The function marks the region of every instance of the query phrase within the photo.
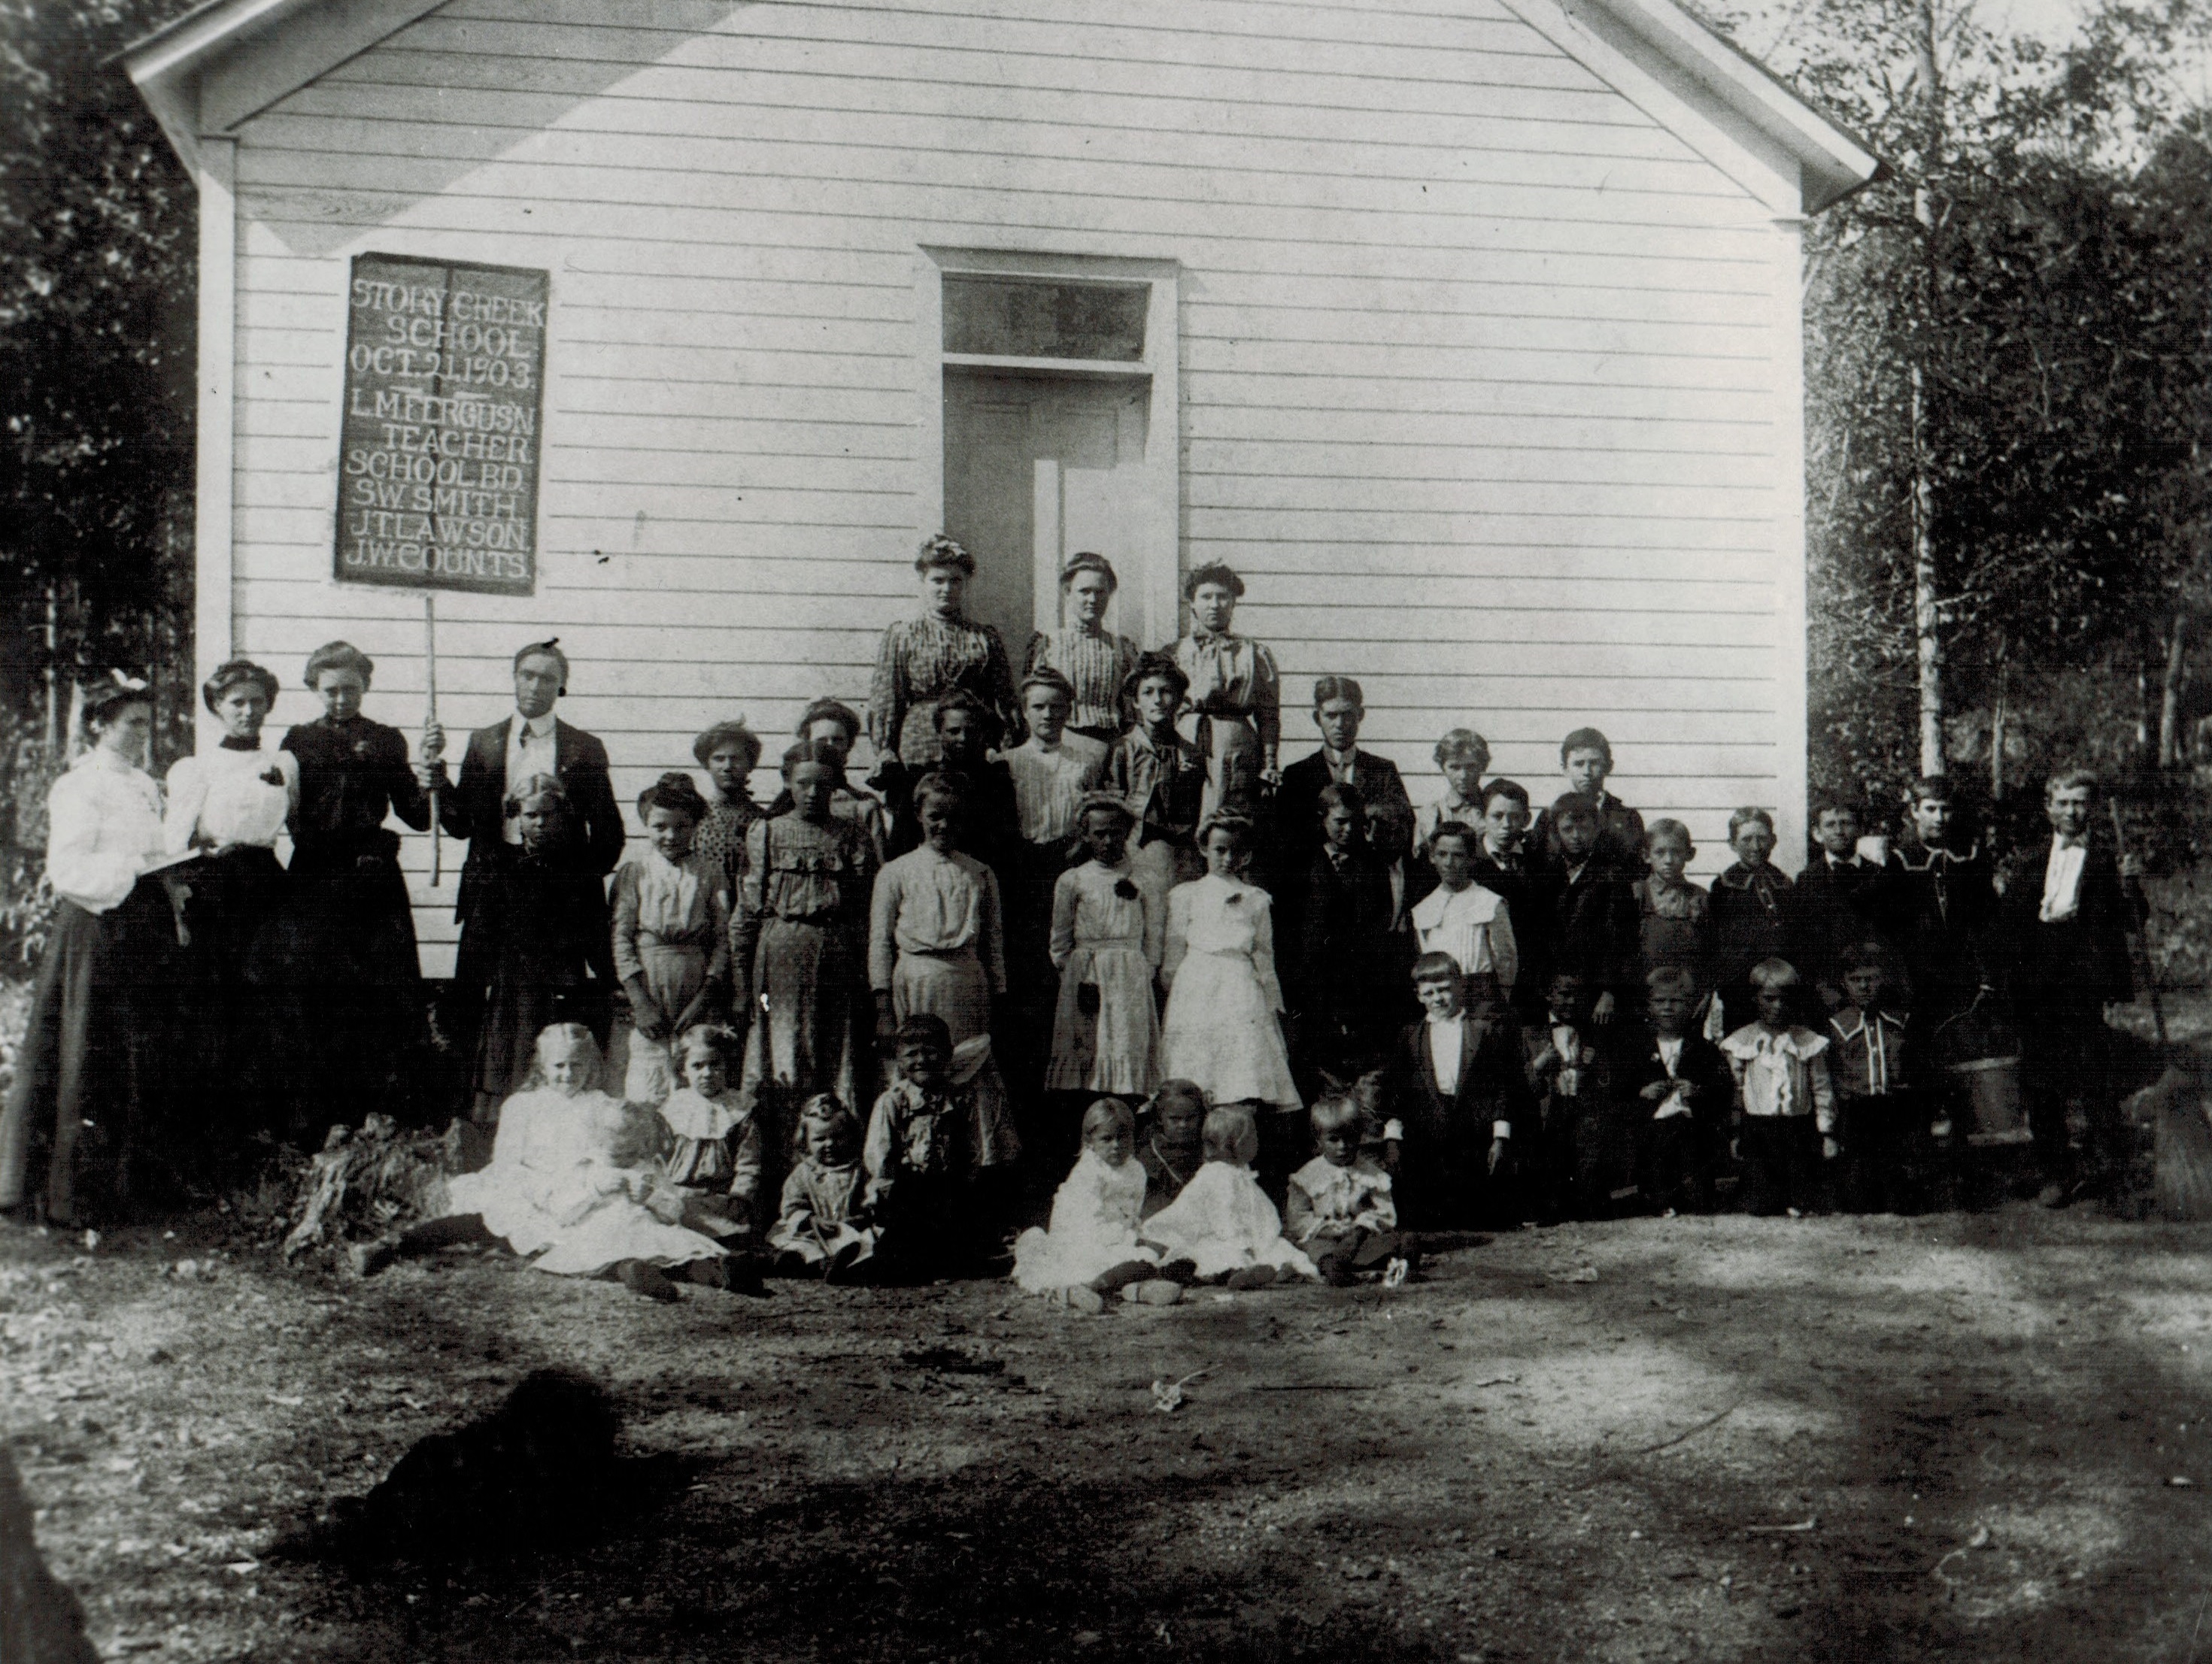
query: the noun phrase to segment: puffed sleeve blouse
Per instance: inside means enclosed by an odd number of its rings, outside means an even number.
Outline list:
[[[107,913],[125,900],[149,862],[164,853],[161,787],[149,774],[104,750],[94,749],[79,756],[50,789],[47,873],[55,893],[93,914]]]

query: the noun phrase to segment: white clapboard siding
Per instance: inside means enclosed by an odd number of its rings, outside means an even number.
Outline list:
[[[1711,871],[1735,805],[1773,801],[1803,741],[1778,729],[1793,612],[1776,563],[1798,505],[1779,304],[1795,303],[1794,247],[1747,190],[1493,0],[1430,0],[1381,9],[1288,0],[948,0],[891,8],[696,0],[454,0],[238,128],[234,641],[285,676],[278,724],[313,714],[296,673],[307,651],[342,635],[378,659],[370,714],[416,729],[425,699],[419,596],[331,583],[348,260],[365,250],[545,268],[553,275],[535,598],[440,597],[440,713],[454,734],[502,714],[514,646],[556,634],[576,662],[564,716],[607,739],[624,797],[689,756],[698,727],[743,710],[777,753],[804,701],[824,692],[861,702],[882,627],[910,611],[933,366],[917,362],[917,246],[1172,260],[1181,275],[1182,560],[1236,564],[1252,586],[1239,625],[1273,644],[1286,680],[1285,759],[1315,744],[1305,695],[1317,674],[1357,674],[1366,685],[1369,744],[1401,766],[1418,799],[1436,794],[1435,735],[1474,726],[1540,803],[1557,791],[1559,735],[1588,720],[1613,736],[1628,800],[1687,820]],[[449,965],[451,884],[428,890],[427,837],[408,838],[427,969]]]

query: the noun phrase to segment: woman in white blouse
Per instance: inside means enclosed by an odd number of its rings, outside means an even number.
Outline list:
[[[263,747],[262,730],[278,689],[275,673],[242,658],[220,665],[202,688],[204,702],[224,728],[216,747],[177,759],[167,774],[166,850],[170,856],[198,856],[179,871],[191,892],[185,916],[198,985],[190,1066],[205,1079],[206,1137],[194,1153],[212,1177],[224,1152],[257,1130],[283,1131],[289,1107],[281,1102],[283,1068],[270,1048],[275,1011],[264,992],[285,981],[282,913],[288,880],[274,845],[299,802],[299,762],[291,751]]]
[[[179,927],[167,882],[148,873],[164,853],[161,790],[143,767],[152,729],[152,702],[144,683],[118,680],[83,690],[81,734],[88,747],[49,792],[48,878],[58,902],[40,966],[15,1084],[0,1118],[0,1211],[22,1210],[42,1220],[73,1227],[121,1217],[147,1197],[166,1087],[173,1078],[171,1048]]]

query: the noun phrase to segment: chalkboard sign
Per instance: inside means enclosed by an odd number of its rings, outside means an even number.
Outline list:
[[[534,593],[538,566],[536,530],[549,280],[546,271],[363,253],[351,264],[334,574],[339,582],[520,595]]]

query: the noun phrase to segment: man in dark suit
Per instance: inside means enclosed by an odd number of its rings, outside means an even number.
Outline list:
[[[1285,768],[1276,799],[1279,846],[1276,870],[1291,890],[1306,876],[1321,847],[1321,793],[1332,784],[1353,786],[1373,816],[1413,825],[1415,812],[1395,763],[1358,749],[1358,739],[1364,716],[1364,696],[1360,683],[1350,677],[1325,676],[1314,683],[1314,720],[1322,738],[1322,750]],[[1404,906],[1419,898],[1407,893]]]
[[[1397,1133],[1398,1156],[1394,1170],[1401,1224],[1417,1230],[1498,1222],[1517,1223],[1522,1211],[1507,1198],[1511,1146],[1517,1128],[1536,1131],[1518,1028],[1502,1005],[1473,1011],[1465,1004],[1464,978],[1449,956],[1436,952],[1416,959],[1411,976],[1425,1017],[1401,1032],[1395,1063],[1396,1079],[1386,1134]]]
[[[471,733],[457,786],[448,783],[443,760],[446,738],[442,727],[432,723],[424,732],[418,772],[425,786],[439,791],[440,824],[447,834],[469,841],[455,904],[465,944],[489,872],[520,836],[508,793],[532,774],[552,774],[564,786],[574,817],[583,868],[602,879],[620,860],[627,837],[611,786],[607,751],[599,738],[553,716],[556,701],[567,692],[568,664],[556,639],[524,647],[513,659],[515,711],[503,720]],[[477,990],[456,989],[461,997],[447,1026],[449,1037],[465,1055],[473,1048]]]
[[[2137,871],[2131,858],[2125,868],[2091,832],[2099,782],[2085,770],[2055,774],[2046,787],[2046,814],[2053,835],[2043,861],[2024,860],[2002,900],[2005,938],[2012,943],[2015,996],[2029,1121],[2045,1187],[2039,1199],[2047,1206],[2062,1206],[2085,1185],[2107,1179],[2122,1157],[2122,1127],[2110,1078],[2112,1051],[2105,1008],[2133,998],[2134,983],[2126,933],[2141,921],[2124,881]],[[2083,1123],[2079,1143],[2069,1132],[2069,1110],[2079,1114]]]

